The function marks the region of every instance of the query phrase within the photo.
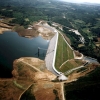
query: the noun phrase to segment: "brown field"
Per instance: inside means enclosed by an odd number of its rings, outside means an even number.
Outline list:
[[[35,96],[36,100],[40,100],[40,98],[44,98],[41,100],[55,100],[55,98],[60,98],[62,97],[60,93],[61,87],[60,83],[55,83],[51,81],[57,77],[54,75],[46,69],[44,61],[41,60],[36,58],[29,58],[25,57],[27,58],[21,58],[17,60],[15,60],[13,66],[14,66],[14,70],[12,72],[13,76],[12,79],[0,79],[0,100],[19,100],[25,92],[26,91],[28,90],[31,85],[33,85],[31,93]],[[56,95],[54,92],[55,90],[57,93]],[[24,62],[25,60],[25,64]]]
[[[30,25],[28,29],[26,29],[22,26],[17,26],[14,28],[14,32],[15,30],[17,32],[19,36],[32,38],[35,37],[40,36],[44,38],[45,39],[49,40],[53,37],[55,33],[53,31],[52,33],[52,29],[51,31],[47,23],[44,24],[46,25],[42,24],[41,25],[42,21],[40,21],[38,25],[38,23],[36,23],[32,25]],[[46,26],[47,26],[47,27],[46,28]]]

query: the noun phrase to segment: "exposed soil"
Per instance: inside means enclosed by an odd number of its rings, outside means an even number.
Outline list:
[[[4,31],[11,31],[11,30],[13,27],[6,24],[0,21],[0,34],[3,34]]]
[[[30,38],[31,38],[35,37],[40,36],[47,40],[50,40],[55,34],[50,28],[50,26],[45,22],[40,21],[40,22],[35,23],[32,25],[30,25],[26,30],[23,26],[15,25],[17,26],[11,25],[10,27],[10,24],[4,23],[2,20],[0,23],[0,34],[3,34],[4,31],[13,31],[17,32],[19,36]],[[45,23],[45,27],[44,25]]]
[[[14,30],[17,32],[19,36],[31,38],[32,37],[37,37],[39,34],[35,28],[30,29],[26,29],[22,26],[16,26]]]
[[[44,22],[43,24],[41,20],[40,22],[36,23],[34,23],[34,24],[29,26],[28,29],[26,29],[22,26],[16,26],[14,29],[19,35],[20,36],[31,38],[39,36],[43,37],[45,39],[49,40],[53,37],[55,33],[53,32],[51,32],[53,31],[48,28],[51,27],[47,24],[47,27],[44,26]],[[42,23],[42,24],[41,25],[41,23]],[[46,24],[45,23],[45,25],[46,25]],[[49,26],[50,27],[48,27],[48,26]]]
[[[96,68],[100,65],[96,64],[90,64],[86,66],[84,70],[76,71],[69,75],[68,78],[67,82],[70,82],[75,81],[79,78],[84,76],[88,74],[92,71],[96,69],[94,68]]]
[[[80,77],[84,76],[93,70],[98,66],[94,64],[92,64],[88,65],[86,69],[86,70],[79,71],[75,71],[75,72],[68,76],[68,80],[61,83],[57,81],[53,81],[56,80],[56,76],[49,71],[47,69],[44,61],[37,58],[25,57],[23,59],[23,57],[19,59],[16,59],[13,64],[13,69],[12,73],[13,77],[9,79],[0,79],[0,100],[21,100],[22,95],[24,99],[24,93],[25,95],[26,91],[29,91],[29,93],[27,96],[28,99],[29,94],[32,94],[36,100],[62,100],[63,97],[61,91],[62,93],[62,83],[66,83],[66,84],[70,82],[75,81]],[[22,36],[32,38],[30,37],[35,37],[39,35],[40,35],[45,39],[50,39],[53,37],[54,33],[47,24],[40,21],[39,23],[35,23],[30,29],[25,29],[22,27],[20,27],[16,29],[19,35]],[[79,57],[80,57],[80,54],[78,53],[75,54]],[[30,85],[31,86],[31,90],[30,87]],[[46,25],[43,25],[44,24]],[[30,92],[29,90],[30,89]]]
[[[37,58],[33,58],[27,57],[29,58],[25,57],[27,58],[23,58],[17,59],[15,60],[13,65],[14,67],[12,72],[13,78],[11,79],[0,79],[0,100],[18,100],[22,96],[24,92],[28,90],[29,86],[33,84],[35,87],[32,92],[35,96],[36,100],[40,100],[40,98],[45,98],[42,100],[50,100],[51,97],[51,100],[55,100],[56,96],[53,92],[54,89],[56,89],[58,94],[57,96],[60,98],[59,95],[60,97],[60,87],[56,84],[60,84],[58,83],[56,83],[50,82],[56,78],[56,76],[46,69],[44,61]],[[36,71],[34,68],[34,67],[39,70],[41,71]],[[31,64],[33,67],[32,67],[27,64]],[[25,61],[26,63],[23,62]]]
[[[7,80],[0,82],[0,100],[18,100],[18,98],[23,91],[23,90],[20,89],[16,87],[13,83],[13,81],[5,81]]]
[[[65,84],[65,90],[66,96],[64,97],[68,100],[95,100],[99,98],[100,96],[98,93],[100,89],[100,79],[99,81],[100,77],[100,65],[96,66],[98,65],[92,65],[91,70],[92,68],[92,71],[87,73],[88,74],[84,73],[82,74],[86,74],[80,78],[76,81],[74,80],[75,81],[68,84]],[[75,76],[75,75],[76,74],[72,75]]]
[[[21,97],[25,98],[27,97],[28,99],[30,94],[33,95],[36,100],[54,100],[59,99],[57,100],[62,100],[63,97],[61,91],[62,91],[62,87],[61,83],[56,80],[57,77],[49,71],[46,68],[45,63],[44,61],[37,58],[26,57],[24,58],[16,59],[13,64],[14,67],[13,68],[12,75],[14,76],[10,79],[0,79],[0,100],[20,100]],[[98,66],[94,64],[90,65],[88,65],[86,70],[77,72],[77,71],[68,76],[68,80],[63,82],[63,83],[67,83],[66,84],[70,82],[75,81],[80,77],[84,76],[88,73],[95,69]],[[29,91],[28,95],[24,97],[24,95],[26,92],[27,91]],[[29,87],[32,86],[30,92],[29,90]],[[36,70],[37,69],[39,70]],[[57,81],[54,81],[55,80]]]
[[[4,28],[0,27],[0,34],[3,34],[4,31],[10,31],[10,29],[6,28]]]
[[[74,59],[83,59],[84,55],[78,51],[74,50]]]
[[[36,100],[56,100],[57,96],[59,99],[57,100],[61,100],[61,94],[60,96],[61,88],[60,83],[44,82],[39,81],[33,88],[33,91],[32,91],[34,94],[36,98]],[[57,93],[57,95],[53,92],[56,91]]]
[[[47,22],[43,21],[41,21],[33,25],[37,28],[37,29],[39,33],[39,35],[43,37],[45,39],[50,40],[55,34],[54,30],[51,28],[52,27],[48,25]]]

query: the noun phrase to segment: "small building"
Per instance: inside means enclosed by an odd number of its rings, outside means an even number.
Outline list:
[[[57,80],[62,81],[66,81],[68,78],[62,73],[56,77],[59,79]]]
[[[32,27],[28,27],[28,29],[32,29]]]

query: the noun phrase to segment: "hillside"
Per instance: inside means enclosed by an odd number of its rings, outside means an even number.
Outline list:
[[[52,22],[58,23],[58,24],[62,25],[62,30],[65,34],[70,40],[71,41],[71,45],[75,50],[79,50],[82,53],[87,56],[90,56],[97,59],[100,63],[100,40],[99,42],[100,35],[99,30],[100,32],[100,20],[99,15],[100,17],[99,10],[100,12],[100,7],[99,3],[97,6],[96,4],[92,5],[80,4],[70,3],[53,0],[46,0],[42,1],[38,0],[34,0],[34,2],[31,0],[25,1],[25,2],[22,0],[11,0],[7,1],[3,0],[5,1],[0,1],[0,4],[4,5],[0,7],[0,18],[4,17],[8,18],[12,18],[13,19],[8,22],[11,24],[17,24],[24,27],[26,30],[30,24],[31,25],[37,21],[42,20],[48,21],[49,24],[52,25]],[[68,31],[71,29],[78,30],[78,31],[84,39],[84,43],[80,40],[80,36],[76,34],[75,35],[75,31]]]
[[[52,2],[56,2],[54,1],[58,2],[55,0],[41,0],[43,1],[39,0],[7,0],[9,1],[4,0],[2,1],[0,1],[0,5],[7,6],[13,6],[11,5],[20,6],[27,6],[32,7],[33,6],[37,7],[42,5],[43,4],[48,6],[52,6],[53,5],[49,3]]]
[[[80,89],[84,87],[85,86],[99,85],[99,75],[100,67],[97,66],[99,65],[91,65],[87,70],[83,71],[77,71],[72,74],[69,75],[67,81],[61,82],[58,81],[56,76],[46,69],[46,67],[44,61],[37,58],[25,57],[23,59],[23,57],[19,59],[16,59],[13,64],[13,69],[12,73],[13,77],[9,79],[0,79],[0,100],[25,100],[23,99],[30,100],[41,100],[39,99],[46,100],[62,100],[64,94],[62,88],[63,84],[65,84],[65,90],[66,98],[68,98],[68,100],[70,100],[68,95],[72,94],[71,93],[70,91],[77,91],[75,90],[76,88]],[[85,76],[86,74],[86,78],[81,78],[79,77]],[[81,81],[83,82],[79,83],[81,79]],[[73,83],[73,81],[77,81],[76,82]],[[83,84],[79,86],[79,84]],[[79,79],[78,81],[75,80]],[[87,85],[82,85],[85,84]],[[95,89],[94,86],[93,88]],[[95,71],[95,75],[94,73]],[[71,81],[72,83],[70,83]],[[74,100],[73,98],[72,100]]]
[[[84,60],[78,60],[74,59],[73,54],[74,50],[78,51],[76,53],[80,59],[81,54],[86,55],[84,56],[93,57],[90,59],[97,59],[100,63],[100,5],[98,4],[99,5],[93,4],[95,5],[80,4],[70,3],[53,0],[0,0],[0,21],[2,20],[4,22],[0,22],[0,34],[9,29],[18,33],[18,35],[29,38],[38,36],[42,36],[45,39],[50,40],[54,35],[54,33],[49,26],[49,25],[55,27],[59,31],[57,32],[61,32],[69,44],[70,44],[72,48],[71,50],[60,35],[59,38],[57,53],[57,58],[59,58],[56,62],[56,68],[60,71],[64,72],[64,73],[70,69],[80,66],[84,64]],[[98,98],[100,98],[97,91],[100,91],[100,64],[88,63],[88,65],[83,68],[74,71],[69,74],[67,74],[68,79],[67,81],[59,82],[56,76],[49,71],[47,69],[44,61],[37,58],[25,57],[21,57],[23,58],[16,59],[13,64],[13,69],[9,79],[3,78],[0,78],[0,100],[63,100],[64,94],[66,100],[96,100],[98,96]],[[0,71],[0,75],[2,74],[4,78],[6,73],[10,73],[10,70],[7,68],[2,68],[2,65],[0,64],[1,69]],[[84,42],[82,42],[82,37],[84,40]],[[78,34],[74,33],[77,32]],[[2,62],[3,60],[0,59]],[[64,90],[63,88],[64,85]]]
[[[100,90],[100,79],[99,81],[100,77],[100,66],[98,67],[94,70],[85,76],[80,78],[75,82],[69,83],[70,84],[65,84],[65,88],[66,98],[68,100],[92,100],[99,99],[100,98],[98,93]]]
[[[28,57],[24,58],[16,59],[13,64],[14,67],[12,73],[13,76],[12,79],[0,79],[0,90],[3,92],[0,92],[0,100],[9,100],[11,99],[15,100],[19,100],[21,96],[23,97],[21,98],[25,98],[21,95],[23,95],[24,92],[27,91],[28,88],[32,87],[33,89],[32,88],[33,92],[32,90],[33,97],[32,95],[33,98],[35,95],[36,100],[40,100],[39,98],[45,98],[45,99],[44,100],[48,99],[49,100],[52,96],[52,100],[55,100],[56,96],[53,92],[53,90],[57,92],[58,94],[59,99],[60,97],[60,84],[58,83],[53,83],[50,81],[56,78],[56,76],[54,75],[46,69],[44,61],[40,60],[36,58],[26,58]],[[47,97],[46,98],[45,97],[45,92],[43,92],[43,88],[47,93]],[[49,91],[51,95],[49,96],[48,97],[48,93]],[[30,94],[32,93],[28,93]],[[31,95],[27,95],[29,96]],[[42,95],[39,95],[40,94]]]

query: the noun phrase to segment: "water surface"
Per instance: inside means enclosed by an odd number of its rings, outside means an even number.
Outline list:
[[[4,34],[0,35],[0,68],[5,70],[4,68],[8,68],[8,69],[12,70],[13,61],[16,59],[20,58],[21,57],[35,57],[42,59],[44,59],[46,54],[46,50],[39,50],[39,57],[38,56],[38,47],[45,49],[49,48],[48,47],[49,42],[46,40],[45,40],[41,37],[40,36],[35,38],[29,38],[21,37],[15,32],[4,32]],[[1,67],[2,65],[2,68],[1,68]]]

